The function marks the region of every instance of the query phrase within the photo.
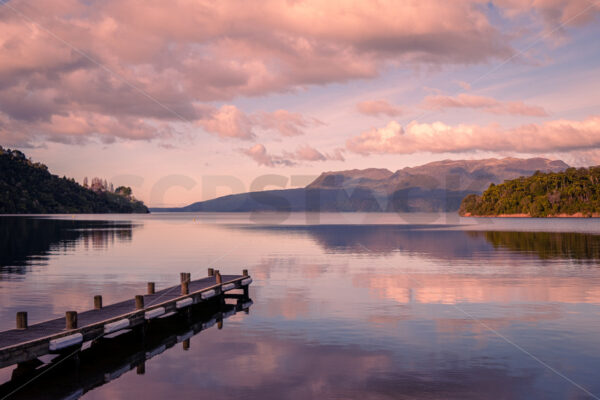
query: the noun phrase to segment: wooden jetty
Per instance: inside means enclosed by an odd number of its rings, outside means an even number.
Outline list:
[[[190,273],[180,273],[181,284],[156,291],[154,283],[148,282],[146,295],[137,295],[129,300],[105,306],[103,305],[101,296],[94,296],[94,309],[83,312],[67,311],[64,318],[58,318],[28,326],[27,312],[18,312],[16,318],[17,329],[0,332],[0,368],[17,363],[25,362],[50,353],[59,353],[75,349],[85,342],[119,335],[122,331],[146,325],[158,318],[166,318],[187,310],[191,306],[207,302],[213,302],[227,292],[236,289],[242,289],[247,298],[248,286],[252,281],[246,269],[242,275],[221,275],[219,271],[209,268],[208,277],[192,281]]]
[[[227,299],[236,299],[235,304],[224,304],[219,302],[191,308],[191,313],[179,313],[168,319],[155,319],[152,328],[147,330],[138,330],[110,339],[104,338],[94,341],[92,345],[84,348],[74,356],[70,357],[71,352],[58,355],[46,364],[36,360],[21,364],[13,370],[11,380],[0,385],[0,399],[8,396],[12,399],[38,399],[51,400],[79,398],[89,391],[113,381],[132,370],[139,374],[145,374],[146,364],[153,358],[180,343],[184,350],[190,350],[191,338],[208,329],[221,329],[226,319],[240,312],[248,312],[252,302],[248,297],[232,293],[222,295]],[[25,384],[35,378],[35,384],[31,385]]]

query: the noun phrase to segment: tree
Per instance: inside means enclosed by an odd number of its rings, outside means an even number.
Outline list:
[[[563,172],[555,173],[545,173],[537,172],[531,177],[506,181],[499,185],[492,185],[480,196],[469,196],[463,199],[459,213],[463,214],[492,216],[506,214],[524,214],[534,217],[544,217],[562,214],[571,215],[579,213],[585,216],[598,215],[600,211],[600,167],[579,168],[569,168]]]
[[[131,195],[131,189],[127,190],[129,197],[116,195],[105,190],[103,181],[99,178],[94,178],[90,189],[84,187],[71,178],[52,175],[43,164],[33,162],[24,156],[21,152],[0,148],[0,214],[17,213],[113,213],[149,212],[141,201],[136,201]],[[88,183],[86,178],[83,183]]]
[[[130,187],[120,186],[116,188],[115,193],[126,197],[130,197],[132,194],[132,190]]]

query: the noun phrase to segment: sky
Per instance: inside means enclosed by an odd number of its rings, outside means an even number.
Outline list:
[[[330,0],[193,1],[67,0],[0,0],[0,146],[22,150],[33,160],[45,163],[53,173],[82,181],[96,176],[132,187],[135,195],[151,206],[179,206],[225,194],[305,185],[324,171],[372,168],[400,169],[442,159],[476,159],[494,157],[548,157],[576,166],[600,165],[600,1],[584,0],[395,0],[344,1]]]

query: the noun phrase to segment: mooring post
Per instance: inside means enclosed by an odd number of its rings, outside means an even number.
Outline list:
[[[99,310],[102,309],[103,305],[102,297],[101,295],[97,295],[95,296],[94,297],[94,308],[95,310]]]
[[[136,310],[139,310],[144,309],[144,296],[142,295],[136,295],[135,298],[135,304]]]
[[[215,273],[216,284],[221,284],[222,282],[222,278],[219,270],[216,270]]]
[[[245,298],[249,298],[249,285],[245,285],[244,287],[243,285],[243,295]],[[243,275],[244,277],[248,277],[249,275],[248,270],[246,269],[243,270]]]
[[[187,280],[181,282],[181,293],[182,295],[186,295],[189,294],[189,281]]]
[[[213,276],[214,274],[214,269],[212,268],[208,268],[208,276]]]
[[[182,282],[186,281],[187,277],[186,278],[186,274],[185,272],[181,272],[180,275],[180,282]]]
[[[68,330],[77,329],[78,318],[77,313],[76,311],[67,311],[65,315],[66,321],[66,329]]]
[[[27,329],[28,327],[28,316],[27,312],[17,312],[16,317],[16,328],[19,329]]]
[[[182,342],[182,344],[183,350],[188,351],[190,347],[190,339],[187,339]]]
[[[219,320],[217,323],[217,326],[220,331],[223,327],[223,320]]]
[[[147,285],[147,294],[155,294],[155,283],[153,282],[148,282]]]

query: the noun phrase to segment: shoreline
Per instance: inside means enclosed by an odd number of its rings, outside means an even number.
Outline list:
[[[474,215],[471,213],[466,213],[459,216],[463,217],[486,218],[600,218],[600,213],[593,213],[589,215],[586,215],[580,212],[572,214],[560,214],[550,215],[543,217],[533,217],[529,214],[509,214],[487,215]]]

